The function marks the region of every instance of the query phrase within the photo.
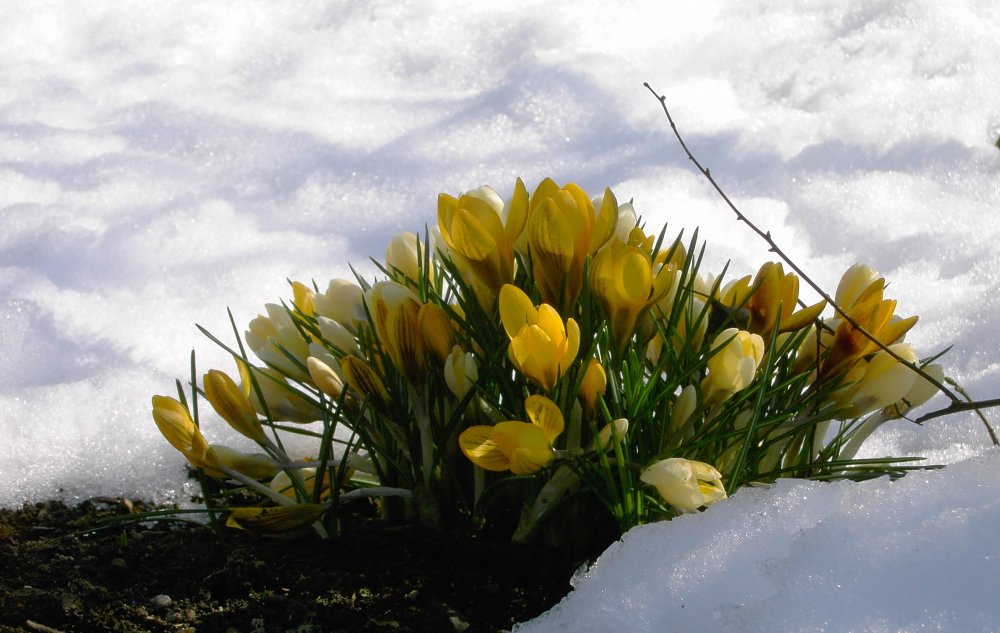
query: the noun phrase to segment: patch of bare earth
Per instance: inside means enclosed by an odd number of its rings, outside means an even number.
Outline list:
[[[289,538],[260,537],[230,529],[220,536],[205,527],[179,521],[118,524],[93,531],[106,518],[142,509],[142,505],[113,500],[91,500],[72,508],[53,501],[0,512],[0,633],[68,631],[241,632],[491,632],[509,630],[514,623],[532,619],[559,601],[569,589],[568,581],[577,563],[561,552],[544,547],[519,546],[409,527],[343,530],[343,535],[326,540],[308,536]]]

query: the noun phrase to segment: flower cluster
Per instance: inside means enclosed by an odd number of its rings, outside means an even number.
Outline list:
[[[431,525],[517,524],[515,538],[529,539],[545,521],[551,533],[580,523],[573,513],[603,508],[619,529],[716,504],[738,487],[783,476],[863,478],[906,469],[891,459],[854,461],[860,445],[874,429],[932,397],[943,375],[940,365],[927,365],[903,339],[917,317],[897,317],[895,301],[885,298],[885,279],[863,264],[847,270],[835,294],[836,312],[824,301],[802,302],[799,277],[768,261],[754,274],[731,280],[700,270],[705,247],[697,240],[646,232],[630,203],[620,203],[609,188],[593,200],[580,186],[545,179],[530,193],[519,179],[507,200],[489,187],[438,199],[437,225],[422,237],[409,232],[392,237],[377,279],[334,280],[324,287],[294,282],[291,301],[270,305],[250,323],[234,355],[235,375],[212,369],[186,395],[153,397],[153,417],[165,437],[201,473],[258,501],[236,508],[217,493],[208,497],[229,510],[228,524],[250,530],[279,531],[310,525],[325,533],[339,505],[356,497],[376,497],[385,516],[412,517]],[[257,447],[250,453],[205,441],[189,399],[204,397],[222,420]],[[289,432],[313,438],[311,455],[288,455],[281,438]],[[521,513],[514,522],[497,515]]]

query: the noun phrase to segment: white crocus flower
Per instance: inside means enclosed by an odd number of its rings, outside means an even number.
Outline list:
[[[702,507],[707,506],[727,497],[721,478],[721,474],[713,467],[706,463],[679,458],[668,458],[654,463],[645,469],[640,476],[641,481],[655,487],[662,498],[677,511],[683,513],[695,512]]]

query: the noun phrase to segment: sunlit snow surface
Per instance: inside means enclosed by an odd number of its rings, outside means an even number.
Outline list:
[[[512,2],[497,10],[446,2],[19,2],[0,11],[0,505],[102,494],[182,499],[187,485],[180,456],[162,440],[151,421],[149,397],[188,375],[192,348],[200,369],[233,367],[226,354],[199,334],[195,322],[232,342],[227,307],[240,329],[268,303],[290,295],[286,279],[325,282],[382,255],[390,235],[435,221],[436,197],[490,183],[507,196],[518,175],[532,188],[544,176],[632,199],[650,227],[701,228],[715,271],[730,259],[732,274],[751,274],[769,255],[763,242],[738,222],[683,156],[644,80],[663,93],[692,149],[746,214],[770,232],[795,261],[828,289],[851,263],[865,260],[887,276],[901,313],[922,316],[908,340],[925,356],[952,345],[947,371],[978,398],[1000,396],[1000,172],[1000,5],[992,1],[749,2],[685,3]],[[704,514],[631,532],[586,575],[561,607],[523,630],[993,631],[1000,628],[997,583],[1000,466],[976,417],[965,414],[929,421],[922,429],[904,421],[888,425],[866,446],[865,455],[923,455],[951,467],[898,481],[827,485],[784,482],[771,490],[744,490]],[[232,438],[208,419],[210,442]]]

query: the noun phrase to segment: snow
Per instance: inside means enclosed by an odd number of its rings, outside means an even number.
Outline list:
[[[53,497],[76,500],[99,494],[171,499],[190,491],[180,459],[151,424],[149,398],[188,374],[192,348],[200,369],[231,368],[227,355],[199,334],[194,323],[231,338],[227,306],[240,329],[268,303],[290,295],[286,279],[327,281],[382,255],[392,234],[434,222],[438,192],[456,193],[488,183],[507,193],[518,175],[531,187],[545,176],[632,199],[649,226],[699,227],[709,242],[709,265],[748,274],[769,257],[764,243],[736,221],[672,140],[661,109],[642,81],[662,92],[691,148],[746,214],[771,233],[792,258],[826,288],[855,260],[870,263],[888,278],[901,313],[922,316],[909,338],[925,356],[950,346],[947,371],[977,398],[1000,397],[1000,273],[1000,150],[1000,5],[987,0],[743,1],[688,3],[508,2],[500,10],[450,1],[269,3],[252,1],[59,3],[39,0],[0,8],[0,466],[2,507]],[[836,631],[991,631],[999,629],[998,583],[999,459],[975,415],[960,414],[915,425],[904,421],[886,425],[866,444],[865,455],[924,455],[947,468],[890,481],[825,484],[784,481],[772,488],[746,490],[696,516],[634,530],[582,576],[564,604],[519,630]]]
[[[779,631],[997,631],[995,592],[1000,583],[1000,546],[994,533],[1000,507],[1000,459],[992,452],[933,473],[918,473],[891,484],[887,478],[858,484],[782,481],[769,489],[742,489],[728,503],[716,505],[702,515],[681,517],[666,526],[648,525],[633,529],[578,580],[576,590],[548,614],[516,629],[516,633],[626,631],[637,633],[668,631],[768,632]]]

